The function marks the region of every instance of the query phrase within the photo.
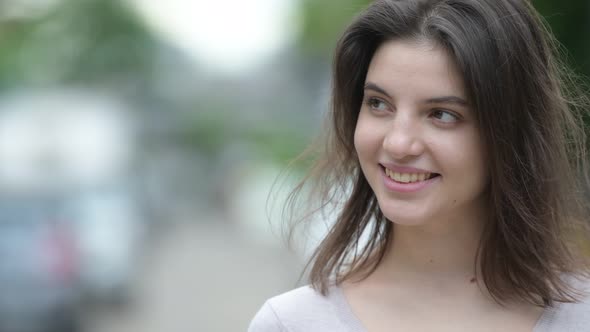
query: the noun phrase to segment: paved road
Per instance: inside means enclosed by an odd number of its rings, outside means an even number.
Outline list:
[[[257,244],[244,236],[232,225],[213,220],[207,222],[193,223],[180,223],[168,228],[154,247],[143,268],[134,290],[136,295],[134,304],[123,310],[93,311],[87,322],[89,332],[202,332],[217,331],[224,332],[245,331],[249,321],[266,298],[295,287],[301,266],[295,256],[276,246]]]

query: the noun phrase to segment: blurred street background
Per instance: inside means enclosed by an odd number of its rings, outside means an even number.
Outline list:
[[[318,135],[329,97],[331,53],[342,27],[370,0],[0,0],[0,332],[84,332],[245,331],[251,318],[266,299],[304,283],[299,278],[313,242],[322,232],[321,227],[311,229],[312,241],[288,248],[282,236],[281,203],[305,170],[285,167]],[[534,1],[564,47],[569,64],[581,75],[590,75],[590,4],[589,0]]]

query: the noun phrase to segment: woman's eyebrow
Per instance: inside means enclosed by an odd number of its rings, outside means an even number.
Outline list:
[[[465,107],[469,107],[469,103],[464,99],[460,97],[450,95],[452,96],[446,96],[436,97],[430,98],[425,100],[424,103],[431,104],[454,104]],[[364,90],[372,90],[388,97],[390,96],[384,89],[380,87],[376,84],[371,82],[367,82],[364,86]]]
[[[372,90],[379,93],[384,95],[388,97],[390,97],[390,95],[383,89],[376,84],[375,83],[367,82],[366,84],[365,82],[364,89],[367,90]]]
[[[430,98],[426,100],[425,99],[425,103],[432,104],[456,104],[460,106],[468,107],[469,103],[464,99],[460,97],[454,96],[443,96],[441,97]]]

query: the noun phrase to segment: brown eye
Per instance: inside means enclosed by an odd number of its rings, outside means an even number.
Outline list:
[[[371,109],[379,111],[386,111],[387,109],[387,107],[386,103],[379,99],[375,98],[369,98],[367,102],[368,105]]]
[[[451,112],[443,110],[434,110],[432,113],[432,117],[433,117],[439,121],[445,123],[452,123],[456,122],[460,120],[458,116]]]

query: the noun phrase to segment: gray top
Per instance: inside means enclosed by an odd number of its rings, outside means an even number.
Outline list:
[[[328,296],[323,296],[309,286],[305,286],[272,298],[267,301],[258,312],[250,324],[247,332],[367,332],[360,321],[353,313],[347,301],[339,287],[331,287]],[[558,303],[554,307],[545,309],[535,326],[533,332],[590,332],[590,297],[586,296],[580,303]]]

